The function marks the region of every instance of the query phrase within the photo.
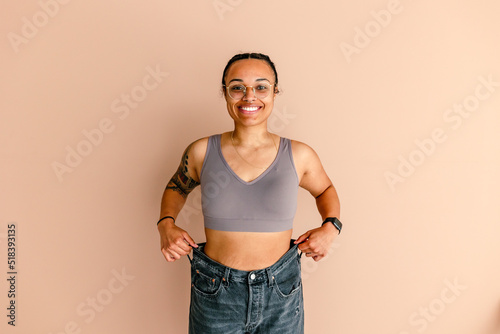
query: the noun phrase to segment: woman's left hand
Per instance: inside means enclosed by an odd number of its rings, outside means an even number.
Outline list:
[[[335,238],[339,233],[339,232],[333,224],[327,223],[322,226],[308,231],[299,237],[294,243],[297,244],[301,244],[297,247],[308,257],[312,257],[316,262],[320,260],[327,255],[329,249]]]

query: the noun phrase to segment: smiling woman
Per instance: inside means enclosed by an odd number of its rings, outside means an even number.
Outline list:
[[[225,98],[228,112],[234,123],[234,130],[199,139],[188,146],[184,153],[179,166],[167,186],[162,199],[160,220],[158,224],[162,252],[168,262],[173,262],[193,251],[191,262],[191,300],[189,322],[189,333],[304,333],[304,317],[301,272],[301,253],[318,261],[324,257],[342,226],[339,220],[340,206],[337,194],[315,151],[304,143],[280,137],[268,131],[268,123],[278,91],[278,76],[275,66],[268,56],[257,53],[235,55],[224,68],[221,88]],[[197,244],[186,231],[175,225],[175,219],[182,208],[189,193],[200,184],[201,190],[206,242]],[[297,240],[291,239],[299,186],[307,190],[315,197],[318,210],[324,221],[321,225],[303,233]],[[214,190],[213,184],[223,185],[223,189]]]

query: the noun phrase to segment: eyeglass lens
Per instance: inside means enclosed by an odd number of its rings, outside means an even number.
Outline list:
[[[257,99],[262,99],[268,96],[271,90],[271,85],[267,83],[260,83],[255,86],[248,86],[248,88],[252,88],[254,94]],[[242,84],[233,84],[228,87],[228,92],[231,98],[238,100],[244,97],[246,93],[247,88]]]

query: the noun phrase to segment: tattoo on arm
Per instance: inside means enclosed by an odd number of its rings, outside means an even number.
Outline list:
[[[188,168],[188,155],[191,145],[184,151],[181,162],[177,170],[167,185],[166,189],[171,189],[180,193],[185,199],[193,189],[200,184],[200,183],[192,178],[189,173]]]

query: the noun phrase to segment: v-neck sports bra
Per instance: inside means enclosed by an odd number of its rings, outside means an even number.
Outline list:
[[[220,141],[221,134],[209,136],[206,154],[200,174],[202,211],[206,228],[223,231],[266,232],[277,232],[291,229],[297,206],[298,178],[293,160],[290,139],[280,137],[280,144],[275,160],[264,172],[255,179],[249,182],[242,180],[229,166],[222,153]]]

